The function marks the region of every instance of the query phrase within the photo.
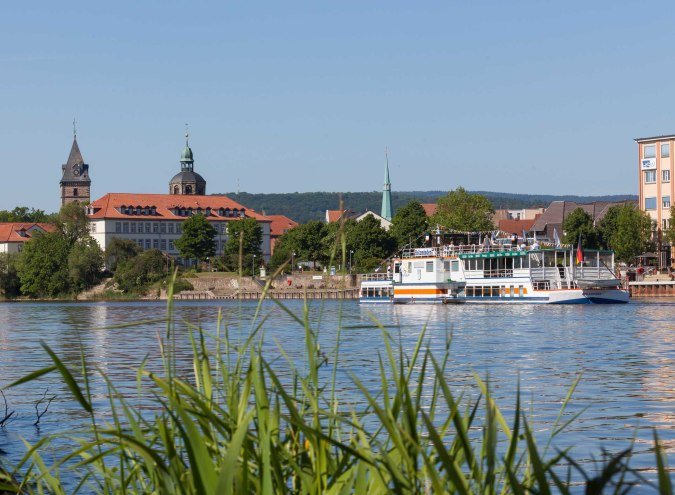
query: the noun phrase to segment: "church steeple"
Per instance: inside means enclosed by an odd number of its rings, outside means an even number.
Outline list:
[[[74,135],[73,142],[67,162],[62,165],[62,178],[60,182],[61,194],[61,204],[75,202],[86,203],[90,203],[90,191],[91,181],[89,175],[89,165],[84,162],[77,140],[76,131],[74,126]]]
[[[172,178],[169,184],[169,194],[180,195],[205,195],[206,186],[206,182],[203,177],[194,171],[194,160],[193,153],[189,145],[189,136],[188,127],[186,123],[185,138],[185,146],[181,154],[180,160],[181,166],[181,171]]]
[[[388,154],[385,148],[385,156],[386,160],[385,167],[385,172],[382,199],[381,216],[391,222],[392,217],[391,198],[391,185],[389,175],[388,158]]]

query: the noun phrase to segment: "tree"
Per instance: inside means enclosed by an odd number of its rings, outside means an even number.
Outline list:
[[[651,229],[651,220],[648,214],[641,211],[633,204],[616,205],[609,209],[599,226],[603,241],[607,243],[607,247],[614,250],[617,259],[628,263],[637,256],[647,251],[650,245]]]
[[[372,216],[367,216],[358,222],[350,222],[346,227],[345,233],[347,252],[354,251],[352,258],[352,262],[357,269],[365,271],[370,270],[376,267],[394,252],[396,247],[396,241],[381,225],[379,221]]]
[[[215,228],[207,221],[204,215],[195,215],[187,219],[183,224],[183,232],[181,237],[174,243],[182,257],[188,259],[196,259],[201,262],[210,257],[214,256],[216,251],[215,240],[217,232]]]
[[[122,264],[127,260],[136,256],[142,252],[142,250],[137,243],[129,239],[113,238],[109,244],[105,252],[105,265],[108,270],[115,272],[117,268],[117,266]]]
[[[581,240],[581,243],[584,248],[597,249],[599,246],[599,236],[597,231],[593,224],[593,218],[581,208],[577,208],[564,219],[563,224],[563,233],[564,231],[563,243],[575,245]]]
[[[149,285],[163,278],[166,274],[166,257],[162,252],[156,249],[151,249],[141,253],[134,257],[130,258],[119,264],[113,280],[122,291],[131,293],[144,291]]]
[[[100,280],[103,267],[103,253],[98,244],[91,236],[77,241],[70,250],[68,257],[68,268],[70,291],[79,292],[96,284]]]
[[[228,232],[229,236],[224,249],[223,260],[226,269],[232,271],[239,271],[241,275],[246,274],[253,274],[248,268],[253,268],[253,265],[262,263],[262,253],[261,249],[262,237],[262,228],[254,218],[243,218],[239,220],[228,223]]]
[[[4,297],[9,298],[18,296],[20,293],[21,285],[17,269],[18,255],[14,254],[5,253],[0,255],[0,292]]]
[[[21,292],[32,297],[55,297],[69,293],[69,283],[68,260],[71,247],[66,237],[56,231],[42,234],[36,234],[32,239],[25,243],[19,260],[18,272],[21,282]]]
[[[50,222],[54,220],[54,215],[48,215],[42,210],[21,206],[19,206],[10,211],[4,210],[0,211],[0,222],[25,222],[29,223]]]
[[[468,232],[481,231],[489,231],[494,229],[492,218],[494,213],[494,209],[488,199],[481,195],[468,193],[464,188],[458,187],[455,191],[451,191],[445,196],[438,199],[437,206],[437,212],[430,219],[429,224],[433,226],[437,224],[443,227],[455,230]]]
[[[57,230],[67,241],[71,247],[78,240],[83,239],[89,236],[89,225],[84,206],[76,202],[62,206],[56,219],[55,223]]]
[[[425,211],[421,204],[416,200],[412,200],[406,205],[398,209],[392,220],[392,225],[389,231],[390,235],[396,239],[398,247],[402,247],[412,241],[415,246],[416,242],[420,237],[428,228],[428,219]]]
[[[671,246],[675,245],[675,204],[670,209],[670,228],[665,231],[665,238],[671,245]]]

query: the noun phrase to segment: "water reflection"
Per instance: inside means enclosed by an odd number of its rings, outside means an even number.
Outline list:
[[[653,455],[646,450],[651,443],[651,427],[657,427],[675,465],[675,302],[658,301],[616,306],[423,306],[363,306],[347,301],[315,301],[307,317],[318,334],[321,347],[330,359],[339,343],[338,389],[343,404],[353,404],[359,396],[351,378],[356,375],[372,391],[379,385],[378,353],[383,353],[381,324],[409,353],[414,348],[422,329],[426,327],[425,344],[439,357],[451,338],[447,383],[477,398],[474,375],[489,379],[496,399],[507,414],[513,408],[518,381],[536,430],[546,436],[572,383],[579,374],[582,378],[569,409],[569,415],[589,407],[559,440],[558,447],[573,446],[575,455],[584,459],[598,453],[601,446],[613,450],[624,449],[635,435],[639,452],[631,462],[637,466],[652,467]],[[104,370],[125,393],[136,394],[135,369],[146,356],[151,370],[162,368],[158,342],[166,332],[164,303],[122,303],[0,304],[0,386],[49,363],[38,342],[45,340],[73,370],[79,368],[82,351],[89,364]],[[218,314],[222,314],[221,334],[226,328],[233,343],[240,344],[263,319],[264,353],[282,372],[289,366],[280,352],[280,346],[296,367],[304,366],[304,328],[273,303],[265,302],[256,320],[256,302],[205,303],[177,303],[175,308],[177,361],[180,372],[188,376],[192,371],[189,330],[199,325],[216,334]],[[0,446],[13,462],[23,453],[19,435],[34,443],[41,435],[77,426],[83,418],[56,376],[46,376],[39,387],[23,386],[8,392],[8,400],[19,416],[0,436]],[[37,432],[33,426],[33,402],[47,389],[58,396]],[[95,402],[105,417],[106,387],[98,380],[93,383]],[[302,302],[292,301],[287,306],[301,316]],[[337,328],[341,327],[340,342],[336,342]],[[327,380],[332,368],[323,368]]]

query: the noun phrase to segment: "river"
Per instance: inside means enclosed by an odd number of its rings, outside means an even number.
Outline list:
[[[590,466],[592,457],[599,458],[602,447],[614,453],[626,448],[635,437],[635,453],[630,465],[650,471],[655,465],[651,430],[655,427],[667,448],[670,467],[675,465],[675,300],[634,300],[628,305],[555,306],[551,305],[365,306],[352,301],[311,301],[309,317],[318,334],[322,349],[329,357],[336,344],[336,329],[341,327],[338,381],[345,404],[354,399],[353,375],[374,388],[379,383],[377,353],[383,349],[381,331],[372,324],[375,318],[410,352],[426,324],[428,346],[439,355],[443,352],[448,334],[452,336],[448,381],[457,390],[476,396],[474,373],[488,379],[498,404],[506,411],[513,408],[518,380],[521,386],[523,402],[539,436],[546,437],[570,386],[578,375],[582,376],[569,410],[571,414],[586,408],[555,444],[560,448],[571,446],[573,457]],[[159,302],[30,303],[0,303],[0,387],[50,362],[39,342],[43,339],[71,367],[79,366],[81,341],[88,362],[105,370],[119,387],[131,393],[135,390],[135,368],[147,354],[150,366],[159,366],[158,336],[165,331],[166,303]],[[43,435],[83,426],[84,417],[54,373],[34,383],[5,391],[9,409],[16,411],[14,419],[0,430],[0,453],[7,463],[17,462],[24,450],[21,438],[34,443]],[[234,339],[240,339],[250,331],[256,307],[255,301],[175,303],[180,365],[189,371],[191,350],[186,337],[188,324],[214,331],[219,310]],[[264,324],[266,356],[278,357],[280,345],[292,358],[304,355],[304,329],[271,301],[263,303],[261,315],[270,315]],[[33,425],[36,416],[34,403],[45,393],[56,396],[37,428]],[[105,390],[101,382],[94,382],[95,407],[106,409]],[[302,301],[287,301],[285,305],[298,315],[302,312]],[[4,408],[0,397],[0,419]]]

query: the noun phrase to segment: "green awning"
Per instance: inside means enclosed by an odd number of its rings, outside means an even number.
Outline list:
[[[523,251],[504,251],[502,252],[487,252],[471,254],[460,254],[458,258],[462,259],[490,258],[518,257],[525,256],[529,253]]]

